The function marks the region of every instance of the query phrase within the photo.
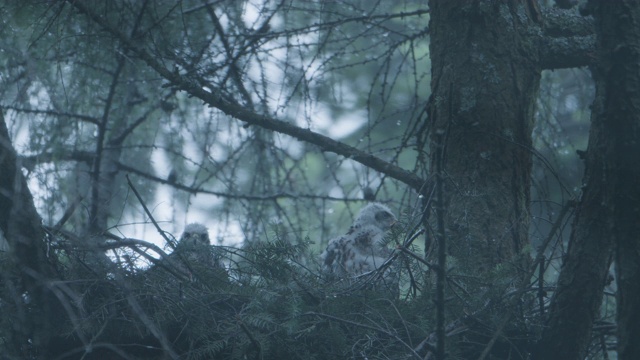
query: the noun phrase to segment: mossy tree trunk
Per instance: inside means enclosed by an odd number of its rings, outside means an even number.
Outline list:
[[[429,115],[431,143],[431,173],[437,173],[436,164],[442,164],[445,207],[438,216],[443,216],[447,251],[451,261],[445,268],[453,269],[451,275],[458,275],[469,294],[476,294],[475,298],[463,301],[478,301],[477,308],[492,297],[478,295],[493,290],[494,281],[515,275],[516,282],[521,283],[529,272],[528,237],[532,155],[532,133],[535,106],[541,73],[538,46],[531,35],[540,30],[538,9],[530,1],[487,1],[477,2],[442,0],[431,0],[430,4],[431,18],[430,22],[432,75]],[[473,358],[504,355],[500,347],[508,353],[515,344],[503,346],[493,344],[492,333],[503,331],[504,324],[510,323],[511,315],[493,314],[502,317],[496,329],[472,329],[455,351],[462,358]],[[438,358],[444,358],[443,344],[438,344]],[[443,324],[439,322],[440,337],[444,335]],[[443,303],[446,296],[439,296],[437,303]],[[443,311],[438,311],[438,319],[443,318]]]
[[[640,1],[620,1],[615,6],[603,1],[598,1],[596,10],[597,30],[599,32],[602,61],[601,71],[604,76],[606,96],[602,113],[597,114],[605,123],[609,149],[605,149],[605,154],[609,155],[606,169],[612,173],[608,177],[611,196],[615,258],[615,270],[618,287],[616,296],[617,304],[618,358],[622,360],[640,359],[640,276]]]
[[[432,94],[430,109],[431,135],[444,134],[445,142],[443,165],[447,176],[445,180],[447,199],[446,225],[449,253],[460,261],[461,270],[482,277],[482,282],[499,265],[511,262],[519,257],[528,242],[530,176],[532,163],[531,140],[535,103],[541,72],[535,46],[529,42],[529,33],[538,26],[536,19],[539,14],[525,1],[487,1],[477,2],[442,0],[431,0],[431,24]],[[518,268],[523,270],[521,261],[514,261]],[[433,145],[430,152],[435,155],[438,151]]]
[[[640,359],[640,311],[637,306],[640,296],[640,180],[640,4],[636,1],[621,1],[614,4],[593,0],[589,6],[595,17],[598,42],[598,65],[593,68],[597,91],[592,113],[592,119],[586,163],[585,186],[579,207],[568,253],[563,265],[556,292],[551,304],[549,320],[534,359],[583,359],[587,354],[593,323],[598,314],[611,256],[614,255],[618,288],[617,301],[618,359]]]
[[[8,245],[8,256],[1,258],[10,265],[1,264],[4,269],[0,277],[1,290],[14,302],[2,304],[2,317],[11,324],[11,334],[3,334],[3,348],[11,352],[5,355],[14,358],[37,359],[48,359],[46,351],[53,333],[53,319],[57,314],[53,309],[56,303],[53,295],[48,287],[49,280],[55,271],[47,259],[44,240],[45,236],[41,219],[35,208],[31,194],[14,150],[2,112],[0,113],[0,227]]]

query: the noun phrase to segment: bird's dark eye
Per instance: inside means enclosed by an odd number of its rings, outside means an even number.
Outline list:
[[[384,211],[382,212],[380,212],[376,213],[375,218],[378,221],[382,221],[390,219],[394,216],[388,212]]]

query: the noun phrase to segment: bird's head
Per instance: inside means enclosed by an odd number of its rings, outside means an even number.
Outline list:
[[[371,203],[360,210],[360,211],[354,222],[353,227],[358,228],[369,226],[374,226],[384,232],[388,230],[397,222],[396,218],[388,207],[379,203]]]
[[[184,231],[180,239],[179,244],[188,245],[210,245],[208,230],[204,225],[197,223],[191,223],[186,226]]]

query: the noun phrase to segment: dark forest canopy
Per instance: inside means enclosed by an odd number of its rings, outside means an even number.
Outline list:
[[[640,359],[640,238],[640,111],[640,4],[634,2],[524,0],[471,2],[459,0],[401,1],[82,1],[15,1],[1,6],[0,90],[0,359]]]

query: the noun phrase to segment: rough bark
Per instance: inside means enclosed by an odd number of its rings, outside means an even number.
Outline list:
[[[606,151],[607,137],[604,133],[602,117],[593,111],[586,162],[583,191],[581,200],[577,207],[567,253],[564,258],[556,290],[551,300],[548,320],[543,331],[542,338],[538,345],[534,354],[534,359],[583,359],[590,340],[592,326],[597,315],[603,296],[602,291],[607,277],[611,254],[611,237],[613,225],[610,215],[611,204],[606,201],[607,176],[605,172],[608,155]],[[602,97],[602,86],[599,84],[597,99]]]
[[[436,158],[441,156],[446,198],[444,217],[448,251],[455,274],[463,274],[465,286],[472,294],[484,293],[493,288],[494,279],[504,279],[506,268],[521,282],[528,271],[528,254],[525,250],[528,244],[530,181],[532,162],[532,130],[540,73],[539,43],[535,40],[540,30],[538,20],[540,15],[530,1],[489,1],[477,2],[442,0],[432,0],[430,25],[432,70],[431,97],[429,105],[431,172],[435,173]],[[455,350],[460,358],[506,357],[510,353],[526,353],[517,341],[505,342],[494,338],[494,331],[508,338],[518,325],[504,312],[499,329],[491,329],[479,324],[492,322],[493,316],[485,313],[483,320],[467,322],[470,329]],[[438,149],[438,137],[444,138],[444,149]],[[503,328],[509,322],[510,329]]]
[[[0,228],[6,239],[9,249],[9,258],[11,273],[4,273],[1,279],[5,294],[13,298],[13,303],[18,310],[16,314],[6,314],[2,316],[14,316],[12,339],[9,347],[14,353],[9,355],[25,358],[47,358],[46,351],[52,330],[52,295],[46,288],[48,278],[52,275],[53,271],[47,260],[44,241],[45,235],[41,225],[41,220],[35,208],[32,197],[17,160],[2,113],[0,113],[0,170]]]
[[[612,212],[609,216],[613,221],[613,234],[615,254],[615,270],[618,288],[617,294],[618,360],[640,359],[640,256],[640,5],[639,1],[618,1],[615,6],[606,2],[596,2],[595,14],[601,51],[602,65],[599,70],[604,79],[606,92],[603,112],[597,115],[603,119],[608,142],[605,154],[609,155],[605,166],[609,173],[607,177]]]
[[[640,157],[640,90],[640,6],[637,1],[622,1],[615,4],[592,2],[596,22],[599,64],[592,69],[598,92],[593,107],[583,193],[576,217],[568,251],[550,307],[549,318],[533,359],[584,359],[591,339],[591,329],[598,315],[612,252],[615,249],[616,271],[618,286],[618,350],[620,359],[639,359],[640,346],[636,340],[640,337],[640,313],[637,306],[640,295],[640,221]]]
[[[450,242],[450,254],[456,258],[465,260],[465,269],[481,276],[492,272],[497,265],[512,261],[528,243],[528,212],[531,163],[531,135],[535,102],[540,76],[536,46],[528,36],[537,25],[526,1],[489,1],[477,2],[442,0],[434,0],[430,2],[431,20],[432,96],[430,106],[431,134],[445,133],[444,171],[449,175],[446,180],[447,206],[446,226]]]
[[[573,11],[568,11],[551,8],[547,8],[543,13],[544,22],[543,33],[539,40],[539,44],[540,64],[543,69],[554,69],[580,67],[592,64],[594,59],[595,49],[595,37],[593,25],[593,18],[582,16]],[[534,39],[538,35],[533,35]]]

